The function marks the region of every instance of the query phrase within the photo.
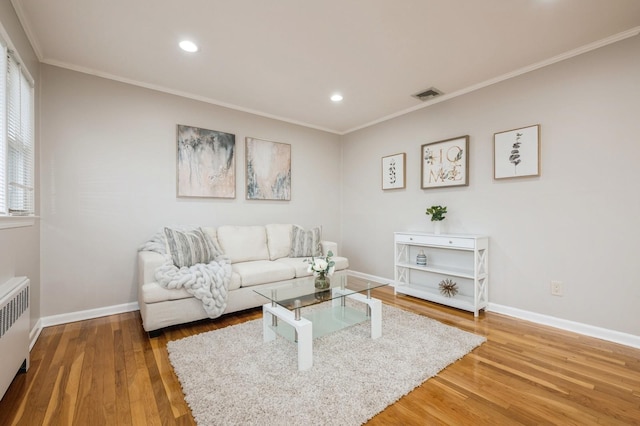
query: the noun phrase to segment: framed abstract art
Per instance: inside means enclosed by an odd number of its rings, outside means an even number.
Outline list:
[[[247,136],[245,145],[246,165],[246,200],[282,200],[287,201],[291,200],[291,144],[267,141]]]
[[[198,197],[235,198],[235,135],[218,131],[183,125],[177,125],[177,197]]]

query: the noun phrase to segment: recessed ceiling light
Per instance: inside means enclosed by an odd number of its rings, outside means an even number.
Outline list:
[[[190,41],[186,40],[184,40],[179,43],[180,48],[187,52],[193,53],[198,51],[198,46],[194,43]]]
[[[338,93],[334,94],[333,94],[330,99],[334,102],[339,102],[343,100],[343,96],[340,94],[336,94]]]

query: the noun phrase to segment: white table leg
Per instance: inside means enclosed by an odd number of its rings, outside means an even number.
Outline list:
[[[295,327],[297,332],[298,340],[298,370],[301,371],[307,370],[311,368],[313,364],[313,342],[312,323],[305,320],[305,323]]]
[[[351,299],[356,300],[365,304],[369,307],[370,314],[371,332],[371,338],[374,339],[381,337],[382,333],[382,303],[379,299],[369,298],[366,295],[359,293],[351,294],[346,296]]]
[[[313,364],[313,327],[310,321],[302,317],[296,321],[294,312],[280,306],[272,306],[270,303],[263,305],[263,334],[265,342],[275,339],[275,331],[270,327],[271,323],[271,315],[293,327],[297,333],[298,369],[301,371],[310,369]]]
[[[380,300],[374,299],[366,299],[368,300],[367,304],[370,306],[371,316],[370,320],[371,322],[371,338],[374,339],[381,337],[382,333],[382,304]]]
[[[269,304],[263,306],[263,341],[268,342],[274,340],[276,337],[276,333],[271,327],[273,315],[266,307],[271,305]]]

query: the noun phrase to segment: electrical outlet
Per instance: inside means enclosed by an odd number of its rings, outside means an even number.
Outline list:
[[[563,283],[560,281],[551,281],[551,294],[557,296],[562,296],[563,294]]]

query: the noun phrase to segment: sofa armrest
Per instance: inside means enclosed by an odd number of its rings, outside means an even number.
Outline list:
[[[325,257],[329,251],[332,251],[333,255],[334,256],[338,256],[338,245],[336,242],[328,241],[321,241],[320,243],[322,248],[322,252]]]
[[[151,251],[138,251],[138,280],[139,286],[141,286],[148,283],[155,282],[155,272],[157,268],[165,263],[165,256],[159,253]]]

